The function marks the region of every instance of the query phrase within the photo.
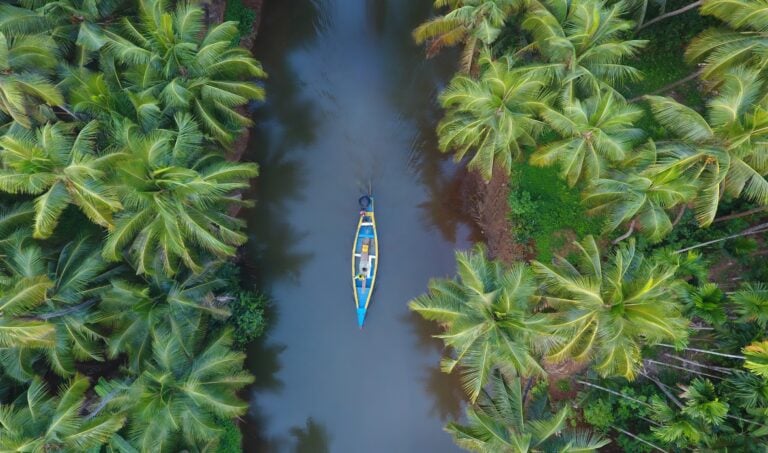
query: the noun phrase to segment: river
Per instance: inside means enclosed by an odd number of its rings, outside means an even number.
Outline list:
[[[245,421],[244,442],[246,452],[372,452],[459,452],[442,428],[447,420],[461,416],[463,396],[456,377],[439,372],[442,343],[432,337],[437,327],[408,312],[407,301],[424,292],[430,278],[454,274],[454,249],[468,247],[471,232],[459,208],[459,169],[437,150],[434,129],[440,113],[435,97],[456,69],[457,55],[452,52],[426,61],[423,50],[412,43],[410,31],[431,14],[431,0],[266,0],[254,52],[269,74],[267,102],[252,112],[256,125],[246,157],[261,164],[261,176],[254,181],[251,196],[257,204],[245,213],[251,238],[244,254],[244,266],[251,281],[272,295],[269,332],[248,350],[248,366],[257,378],[250,395],[251,408]],[[381,261],[373,302],[363,331],[356,324],[349,261],[358,208],[357,199],[370,184],[374,191],[379,232]]]

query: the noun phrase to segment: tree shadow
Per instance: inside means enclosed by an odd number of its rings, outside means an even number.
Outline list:
[[[325,427],[319,424],[311,417],[308,417],[304,427],[297,426],[290,429],[290,435],[296,440],[293,448],[294,453],[330,453],[330,437]]]
[[[422,380],[427,393],[431,399],[431,405],[430,414],[438,416],[442,421],[460,418],[464,404],[465,398],[459,378],[457,373],[444,373],[440,368],[439,364],[425,366],[424,372],[425,376]],[[425,320],[416,313],[410,311],[400,318],[405,324],[409,325],[416,340],[416,345],[424,354],[436,353],[445,354],[445,349],[443,341],[433,336],[442,332],[436,323]]]

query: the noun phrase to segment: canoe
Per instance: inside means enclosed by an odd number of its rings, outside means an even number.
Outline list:
[[[352,275],[354,296],[357,313],[358,326],[362,328],[365,320],[367,311],[372,297],[378,265],[378,242],[376,226],[376,220],[374,214],[374,204],[372,196],[364,196],[359,199],[361,209],[359,213],[359,217],[353,246],[352,261]]]

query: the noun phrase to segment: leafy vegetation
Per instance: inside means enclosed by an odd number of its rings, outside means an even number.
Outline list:
[[[61,1],[22,1],[0,4],[0,192],[0,250],[0,449],[10,451],[239,451],[240,436],[232,420],[245,412],[247,406],[236,394],[253,379],[243,368],[243,345],[263,333],[265,298],[227,281],[227,262],[246,239],[243,222],[232,215],[232,208],[247,204],[238,193],[258,171],[256,164],[232,162],[226,155],[232,141],[250,121],[238,111],[246,103],[263,99],[263,90],[257,80],[265,76],[258,62],[232,42],[237,35],[237,23],[205,24],[203,10],[195,4],[159,0]]]
[[[447,428],[459,445],[474,451],[550,451],[537,432],[526,432],[526,418],[543,407],[555,414],[565,413],[576,395],[571,426],[591,426],[594,445],[558,445],[558,451],[597,450],[609,436],[615,448],[631,451],[763,451],[767,445],[768,340],[765,336],[768,272],[763,260],[768,200],[768,151],[764,139],[768,92],[765,69],[766,0],[750,1],[575,1],[533,0],[522,5],[496,2],[506,17],[494,17],[494,26],[504,30],[475,41],[472,34],[426,33],[478,1],[436,2],[450,11],[417,30],[416,37],[430,46],[463,43],[483,60],[456,76],[444,96],[460,96],[447,104],[443,125],[464,121],[461,128],[438,127],[442,151],[452,151],[486,179],[511,173],[509,204],[515,239],[533,246],[538,261],[505,263],[489,262],[483,250],[457,254],[457,279],[433,281],[428,294],[412,301],[411,308],[425,318],[438,321],[446,333],[439,336],[449,348],[444,371],[462,374],[470,402],[466,424],[450,423]],[[506,97],[489,109],[487,92],[504,93],[504,78],[483,71],[497,63],[514,76],[540,85],[526,110],[507,109]],[[509,132],[511,123],[531,125],[524,130],[536,143]],[[538,426],[550,425],[558,433],[562,425],[536,415]],[[543,402],[533,389],[549,389],[549,401]],[[512,283],[527,290],[511,294]],[[457,84],[474,87],[458,93]]]

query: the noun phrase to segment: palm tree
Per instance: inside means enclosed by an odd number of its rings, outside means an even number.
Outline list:
[[[431,57],[444,47],[464,43],[464,48],[461,59],[464,72],[469,72],[481,47],[491,45],[499,35],[508,17],[523,8],[527,2],[526,0],[435,0],[434,5],[436,9],[446,6],[451,9],[448,13],[431,19],[418,26],[413,32],[413,37],[417,44],[428,42],[427,55]]]
[[[768,135],[768,98],[763,93],[764,84],[757,71],[744,68],[738,68],[725,74],[723,83],[718,94],[708,102],[708,113],[706,118],[690,108],[682,105],[671,98],[648,96],[652,111],[659,122],[679,139],[660,148],[661,171],[669,170],[689,176],[697,182],[700,188],[694,203],[697,219],[702,226],[708,226],[715,217],[720,198],[725,194],[735,197],[742,197],[763,205],[768,204],[768,184],[763,175],[768,174],[768,161],[763,157],[768,150],[766,139]]]
[[[643,113],[639,107],[628,104],[610,91],[604,91],[583,101],[565,94],[562,98],[558,107],[547,106],[540,112],[543,119],[561,138],[538,148],[531,158],[531,163],[535,165],[546,166],[556,163],[560,166],[560,174],[572,187],[580,180],[590,182],[599,177],[605,172],[607,164],[622,161],[635,142],[644,135],[643,131],[632,126],[642,117]]]
[[[638,69],[621,63],[624,59],[635,56],[647,42],[642,40],[624,40],[624,36],[633,28],[632,21],[622,19],[627,13],[627,4],[619,1],[606,8],[605,3],[597,0],[575,0],[568,2],[546,1],[530,9],[522,26],[533,35],[533,43],[517,53],[536,49],[543,62],[533,65],[532,69],[540,79],[554,81],[557,86],[562,86],[571,92],[579,91],[588,95],[598,94],[602,89],[612,90],[620,83],[626,80],[637,80],[641,77]]]
[[[103,361],[102,351],[105,338],[94,328],[93,315],[87,309],[95,304],[100,293],[106,288],[109,271],[93,241],[84,236],[66,244],[56,251],[56,257],[46,256],[42,248],[23,234],[17,233],[8,238],[0,248],[3,252],[2,267],[3,293],[2,302],[4,319],[22,321],[35,321],[50,329],[51,342],[43,350],[31,351],[23,341],[9,346],[8,354],[2,361],[6,370],[11,359],[15,362],[12,368],[19,368],[13,375],[31,377],[29,371],[34,363],[44,356],[54,372],[62,376],[69,376],[75,373],[75,361]]]
[[[536,285],[529,270],[522,263],[506,270],[500,262],[487,260],[483,249],[478,247],[472,253],[456,252],[458,279],[438,279],[430,281],[428,294],[420,296],[409,303],[409,307],[426,319],[436,321],[445,327],[445,334],[438,335],[454,352],[454,356],[442,359],[442,370],[449,373],[459,366],[464,387],[473,402],[477,399],[496,366],[508,374],[528,375],[545,373],[536,359],[536,352],[545,349],[549,341],[544,332],[546,320],[543,315],[534,313]]]
[[[162,113],[169,118],[176,112],[191,112],[202,129],[223,144],[230,144],[241,129],[251,124],[251,120],[238,112],[236,108],[254,100],[263,100],[264,94],[262,87],[247,79],[266,77],[260,65],[245,49],[234,46],[233,41],[238,34],[236,22],[225,22],[203,32],[203,10],[198,6],[183,2],[176,3],[174,11],[167,11],[165,0],[140,0],[139,23],[135,24],[127,19],[123,20],[119,31],[105,30],[105,50],[121,64],[121,77],[126,81],[129,92],[136,96],[150,96],[160,101]]]
[[[0,31],[0,111],[24,127],[31,127],[33,121],[41,121],[50,115],[46,113],[45,106],[58,106],[64,103],[62,95],[50,79],[57,63],[57,48],[51,37],[38,34],[33,35],[9,34]]]
[[[0,138],[0,147],[3,151],[0,173],[0,190],[10,193],[39,195],[35,201],[34,238],[48,238],[52,234],[64,209],[71,203],[76,204],[94,223],[112,229],[112,213],[123,207],[116,198],[113,190],[105,184],[105,169],[119,154],[98,155],[94,149],[98,131],[96,122],[87,123],[76,135],[71,134],[72,123],[59,122],[54,124],[47,124],[36,130],[29,130],[16,125]]]
[[[215,445],[222,430],[217,427],[216,417],[229,418],[240,416],[247,410],[247,404],[236,397],[236,391],[253,381],[253,377],[241,369],[245,354],[230,350],[231,339],[228,331],[212,336],[210,341],[203,341],[204,330],[198,330],[191,338],[180,338],[159,328],[154,334],[154,350],[152,359],[144,365],[143,371],[132,384],[123,387],[124,393],[113,400],[112,405],[130,404],[130,416],[129,427],[132,443],[142,451],[176,451],[183,446],[196,446],[209,448]]]
[[[656,171],[657,154],[655,144],[650,142],[635,152],[631,159],[627,159],[603,177],[595,180],[585,191],[584,203],[591,208],[589,212],[593,214],[606,214],[605,231],[613,231],[622,225],[629,224],[628,231],[614,242],[623,240],[637,230],[653,242],[658,242],[671,231],[674,223],[667,212],[674,207],[686,203],[696,195],[697,186],[682,174],[673,170],[666,171]]]
[[[235,255],[236,247],[244,243],[247,237],[239,231],[244,222],[224,212],[228,205],[245,203],[231,192],[248,187],[247,179],[257,175],[256,164],[230,162],[215,154],[204,152],[201,146],[202,137],[190,115],[176,115],[176,131],[159,130],[149,136],[143,136],[133,127],[126,128],[121,135],[127,157],[117,168],[118,196],[126,208],[117,215],[114,229],[110,231],[103,252],[107,260],[119,261],[126,246],[138,273],[150,273],[155,267],[154,260],[162,262],[165,273],[171,275],[177,272],[179,261],[195,272],[202,270],[203,254],[212,254],[218,257],[229,257]]]
[[[474,148],[474,156],[469,160],[468,168],[479,171],[486,180],[490,180],[495,166],[509,174],[514,159],[519,156],[523,145],[534,146],[536,137],[540,131],[542,124],[533,115],[541,106],[544,83],[533,75],[515,67],[512,60],[506,57],[494,61],[486,54],[480,58],[481,74],[478,80],[464,75],[455,76],[447,88],[440,96],[441,105],[447,110],[437,129],[441,151],[455,150],[455,160],[460,161]]]
[[[520,377],[505,378],[496,371],[491,379],[492,393],[483,390],[478,401],[466,410],[467,426],[452,422],[445,429],[452,434],[457,445],[465,449],[476,452],[511,453],[546,452],[550,451],[567,452],[585,452],[594,451],[608,444],[609,440],[588,432],[571,431],[566,428],[566,420],[570,412],[567,405],[554,414],[549,414],[546,393],[537,393],[530,402],[526,403],[522,394]]]
[[[744,367],[753,373],[764,378],[768,378],[768,341],[756,341],[751,344],[744,347],[742,351],[745,357]]]
[[[88,378],[78,375],[62,386],[57,396],[49,396],[44,383],[38,378],[33,379],[27,390],[13,404],[0,406],[0,450],[20,452],[69,451],[86,451],[93,448],[97,449],[107,442],[125,424],[125,416],[107,412],[94,416],[86,416],[86,392],[89,387]]]
[[[153,335],[159,329],[165,329],[178,339],[191,338],[198,329],[204,328],[202,313],[225,318],[230,313],[223,307],[218,306],[214,292],[223,288],[225,282],[215,276],[216,265],[207,265],[202,273],[197,274],[187,273],[172,279],[165,277],[162,272],[154,272],[152,276],[137,282],[120,279],[112,279],[110,288],[101,296],[99,323],[107,328],[110,333],[108,340],[108,357],[113,358],[126,353],[129,370],[134,373],[140,373],[145,362],[151,358],[154,346]]]
[[[741,322],[746,322],[755,323],[761,328],[765,328],[768,323],[768,287],[762,283],[748,283],[730,296],[730,300],[735,306],[735,312],[739,314]]]
[[[712,28],[703,32],[692,41],[686,52],[686,59],[691,62],[703,61],[705,65],[703,78],[719,77],[727,71],[744,63],[762,72],[768,65],[768,55],[764,50],[768,44],[768,17],[763,13],[768,4],[767,0],[703,0],[700,11],[702,15],[713,16],[725,22],[731,29]]]
[[[533,268],[542,280],[545,288],[544,302],[554,310],[552,317],[552,329],[564,340],[551,351],[550,358],[559,361],[570,357],[578,361],[594,358],[597,371],[603,376],[622,376],[632,380],[641,364],[641,348],[667,340],[681,346],[686,343],[688,320],[681,314],[680,299],[681,281],[675,277],[676,267],[651,258],[647,259],[636,252],[634,240],[617,248],[605,264],[602,260],[600,252],[593,237],[588,235],[581,243],[573,242],[580,256],[576,263],[559,257],[556,263],[549,266],[534,260]]]

